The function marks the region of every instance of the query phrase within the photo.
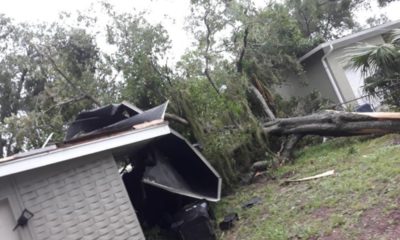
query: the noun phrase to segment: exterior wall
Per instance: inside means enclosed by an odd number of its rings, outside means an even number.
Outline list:
[[[359,94],[352,89],[359,87],[351,86],[359,83],[350,81],[346,75],[346,63],[344,58],[343,58],[346,54],[346,48],[355,46],[358,43],[355,43],[338,49],[334,49],[331,54],[328,55],[327,59],[328,63],[333,75],[337,82],[338,87],[345,101],[349,101],[353,100],[358,97]],[[379,35],[361,41],[365,43],[376,44],[384,43],[384,39]]]
[[[336,95],[329,79],[326,73],[323,65],[321,61],[323,55],[322,51],[315,54],[306,60],[304,61],[305,79],[302,81],[300,77],[292,76],[280,87],[275,90],[283,97],[287,99],[293,96],[296,97],[303,97],[309,94],[313,91],[317,91],[320,92],[322,97],[329,99],[334,103],[338,103],[339,101]]]
[[[0,178],[0,201],[7,201],[9,205],[11,212],[11,216],[7,216],[12,218],[13,219],[8,219],[13,222],[13,227],[12,225],[11,230],[16,225],[16,221],[20,215],[23,210],[23,207],[16,195],[15,192],[15,188],[12,187],[15,185],[13,185],[10,177],[2,177],[4,178]],[[16,235],[18,236],[17,239],[26,240],[31,240],[32,238],[30,231],[25,227],[26,228],[20,228],[20,227],[15,230]],[[5,230],[1,229],[0,233],[3,234]],[[4,235],[1,235],[0,239],[4,239]],[[4,218],[5,216],[1,215],[0,217]],[[9,226],[4,226],[4,225],[1,227],[11,227]]]
[[[13,176],[14,188],[17,197],[23,207],[34,213],[34,217],[29,221],[28,226],[33,239],[37,240],[78,239],[102,239],[106,240],[113,239],[121,240],[130,239],[144,239],[140,225],[118,172],[116,164],[111,154],[98,154],[81,158],[18,174]]]
[[[319,91],[323,97],[329,99],[334,103],[339,103],[339,100],[335,92],[321,61],[322,58],[325,53],[321,50],[308,58],[303,62],[305,72],[305,79],[303,82],[296,76],[289,77],[286,83],[275,89],[278,94],[287,99],[293,96],[296,97],[300,97],[308,95],[314,90]],[[351,81],[345,74],[349,75],[346,65],[344,57],[346,53],[346,48],[354,46],[358,43],[355,43],[350,45],[333,50],[327,57],[327,63],[332,74],[335,79],[340,92],[346,102],[351,101],[359,97],[359,91],[354,90],[359,88],[359,81]],[[379,35],[363,40],[364,43],[377,44],[384,43],[383,36]],[[356,100],[353,104],[357,104]]]

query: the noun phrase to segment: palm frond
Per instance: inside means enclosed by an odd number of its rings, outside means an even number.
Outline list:
[[[365,75],[369,75],[374,73],[378,71],[382,71],[389,74],[389,73],[398,68],[397,63],[400,57],[399,51],[396,46],[390,43],[386,43],[378,45],[375,45],[363,43],[352,47],[347,48],[343,59],[345,59],[346,66],[359,70]]]
[[[400,44],[400,29],[395,29],[393,30],[392,30],[390,34],[391,34],[391,37],[390,42],[393,44]]]
[[[372,53],[376,50],[376,46],[371,44],[365,43],[359,43],[354,46],[346,48],[345,50],[345,54],[341,57],[340,61],[347,67],[349,67],[357,70],[361,70],[362,73],[366,73],[367,71],[370,67],[370,62],[369,60]]]

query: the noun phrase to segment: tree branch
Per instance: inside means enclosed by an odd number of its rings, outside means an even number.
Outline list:
[[[102,106],[101,105],[99,101],[89,94],[75,85],[72,80],[67,77],[65,73],[61,70],[55,62],[53,58],[46,54],[45,54],[38,49],[36,45],[32,44],[33,47],[38,53],[39,54],[49,60],[55,71],[59,73],[66,82],[81,95],[84,95],[98,107]]]
[[[73,102],[81,101],[82,100],[87,99],[89,98],[85,95],[81,95],[83,96],[78,96],[74,98],[66,100],[67,101],[60,102],[52,106],[43,112],[44,113],[46,113],[50,111],[56,107],[59,107],[70,103]]]
[[[254,85],[250,83],[249,89],[252,91],[261,104],[263,108],[264,111],[271,120],[275,120],[276,118],[274,114],[268,105],[264,98],[260,92]]]
[[[211,29],[207,20],[208,15],[208,11],[207,11],[203,19],[205,25],[207,30],[206,37],[206,42],[205,59],[205,68],[204,73],[206,77],[218,95],[219,93],[219,91],[217,87],[212,79],[210,74],[209,71],[209,63],[210,59],[209,52],[211,44],[210,35],[211,37]]]
[[[20,78],[20,80],[18,84],[17,93],[17,95],[16,95],[18,99],[20,98],[22,89],[23,89],[23,85],[25,81],[25,78],[28,72],[28,69],[24,68],[23,68]]]
[[[190,123],[187,120],[181,117],[174,114],[169,113],[165,113],[165,118],[178,122],[184,125],[188,125]]]
[[[248,25],[245,29],[243,39],[243,47],[240,53],[239,58],[236,65],[237,67],[237,72],[241,74],[243,73],[243,61],[247,46],[249,31],[249,27]]]

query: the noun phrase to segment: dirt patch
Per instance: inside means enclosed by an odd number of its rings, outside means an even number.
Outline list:
[[[289,171],[285,173],[279,178],[284,179],[290,178],[295,175],[295,171]]]
[[[374,208],[366,210],[362,215],[360,220],[359,227],[362,231],[357,239],[363,240],[376,239],[377,237],[386,239],[390,240],[394,240],[399,239],[400,233],[400,209],[393,210],[388,213],[385,213],[383,206],[379,206]]]
[[[313,211],[311,214],[312,217],[320,220],[324,220],[328,219],[333,212],[334,212],[333,209],[325,207],[321,207]]]
[[[321,240],[341,240],[346,239],[346,238],[342,232],[338,229],[334,229],[329,235],[323,236],[316,239]]]

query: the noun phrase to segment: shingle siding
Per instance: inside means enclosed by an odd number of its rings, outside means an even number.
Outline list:
[[[107,154],[103,154],[74,160],[67,163],[58,164],[41,169],[31,171],[15,176],[17,192],[23,205],[35,214],[29,223],[29,228],[35,240],[55,240],[59,239],[72,240],[78,239],[131,240],[140,240],[144,238],[141,228],[121,179],[118,173],[116,164],[112,156]]]

